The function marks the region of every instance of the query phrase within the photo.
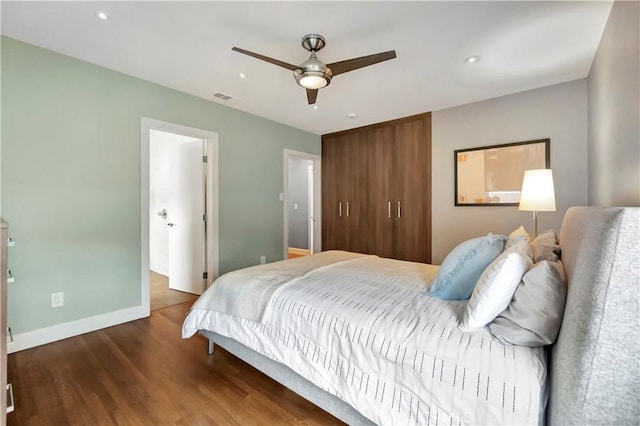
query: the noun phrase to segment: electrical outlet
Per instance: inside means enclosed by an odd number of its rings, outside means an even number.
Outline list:
[[[260,259],[260,264],[265,264],[266,262],[266,258],[265,256],[261,256]]]
[[[57,293],[52,293],[51,296],[51,307],[54,308],[60,307],[64,305],[64,301],[63,292],[59,292]]]

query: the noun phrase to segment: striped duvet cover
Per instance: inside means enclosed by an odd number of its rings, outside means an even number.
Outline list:
[[[249,319],[222,312],[206,293],[214,292],[215,283],[194,305],[183,324],[183,337],[190,337],[200,329],[209,330],[234,339],[257,352],[286,365],[321,388],[345,401],[375,423],[389,425],[538,424],[540,407],[544,407],[545,359],[543,349],[503,345],[493,340],[485,329],[468,334],[457,329],[466,302],[434,299],[425,294],[437,272],[437,266],[366,256],[355,256],[351,253],[328,252],[334,259],[295,277],[273,283],[276,287],[263,302],[260,318]],[[280,262],[284,268],[297,260]],[[224,295],[233,299],[231,290]]]

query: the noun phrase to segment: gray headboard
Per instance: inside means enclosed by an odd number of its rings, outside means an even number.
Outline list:
[[[563,262],[568,280],[568,291],[564,317],[558,339],[552,349],[549,404],[547,414],[548,425],[607,425],[640,424],[640,291],[640,208],[571,207],[565,215],[559,237]]]

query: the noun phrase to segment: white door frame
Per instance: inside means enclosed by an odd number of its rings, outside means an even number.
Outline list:
[[[149,186],[150,156],[150,130],[153,129],[205,140],[205,155],[207,155],[208,177],[206,184],[207,189],[205,206],[207,218],[206,231],[206,264],[208,275],[207,288],[219,274],[219,214],[218,163],[218,134],[210,131],[185,126],[173,123],[142,117],[141,122],[141,305],[146,317],[150,312],[149,263],[149,200],[150,190]]]
[[[309,160],[313,162],[314,177],[313,182],[314,191],[313,192],[313,212],[310,212],[314,219],[314,229],[313,246],[310,247],[311,253],[317,253],[322,250],[321,243],[321,225],[322,221],[321,212],[321,156],[299,151],[284,149],[284,162],[283,160],[284,176],[283,207],[284,213],[284,239],[283,243],[284,247],[283,251],[284,255],[284,259],[288,259],[288,236],[289,232],[288,225],[288,219],[287,198],[288,194],[289,158],[297,158]]]

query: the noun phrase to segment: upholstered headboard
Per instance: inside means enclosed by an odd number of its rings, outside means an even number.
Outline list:
[[[640,424],[640,298],[640,208],[571,207],[565,215],[559,237],[563,262],[568,280],[568,291],[564,317],[558,338],[551,351],[550,390],[547,419],[549,425],[565,425],[574,424],[605,425]]]

